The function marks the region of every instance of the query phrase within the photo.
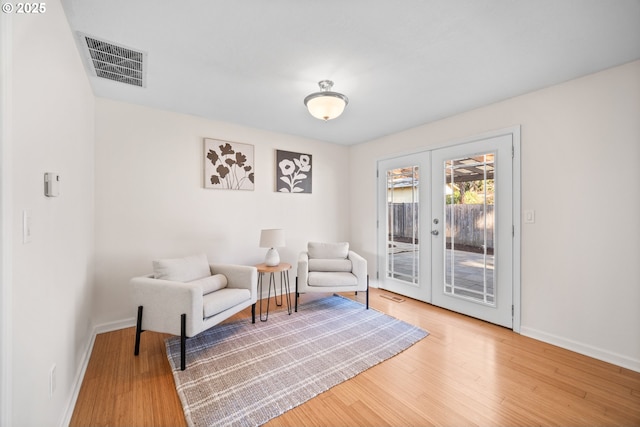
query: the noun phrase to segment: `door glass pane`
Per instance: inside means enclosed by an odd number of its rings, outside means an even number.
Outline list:
[[[419,248],[418,238],[419,234],[418,214],[419,210],[418,190],[419,182],[419,172],[417,166],[410,166],[387,171],[387,238],[387,277],[404,281],[413,284],[418,284]]]
[[[489,153],[475,156],[445,161],[445,221],[446,243],[444,248],[445,254],[445,281],[444,290],[446,294],[458,296],[489,305],[495,306],[496,285],[494,275],[494,249],[495,154]]]

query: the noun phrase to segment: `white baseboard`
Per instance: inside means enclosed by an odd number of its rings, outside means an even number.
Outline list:
[[[95,341],[96,334],[94,329],[91,334],[89,341],[82,356],[82,359],[80,367],[76,374],[72,384],[72,393],[65,412],[61,425],[61,427],[65,427],[69,426],[82,384],[83,380],[88,364]]]
[[[521,335],[526,336],[541,341],[597,359],[638,372],[640,372],[640,360],[632,358],[599,348],[595,347],[552,334],[541,331],[531,328],[522,326],[520,331]]]
[[[82,361],[72,385],[72,394],[66,409],[64,417],[61,424],[61,427],[65,427],[69,426],[75,407],[83,381],[93,349],[96,337],[98,334],[122,329],[136,325],[136,318],[130,318],[123,320],[96,325],[93,328],[88,342],[82,357]]]
[[[129,318],[117,321],[105,323],[98,325],[94,326],[94,337],[98,334],[115,331],[126,328],[136,326],[136,321],[135,317],[131,317],[133,318]]]

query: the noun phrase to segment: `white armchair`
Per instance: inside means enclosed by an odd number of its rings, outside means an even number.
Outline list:
[[[300,253],[298,260],[295,297],[295,309],[297,313],[298,298],[301,293],[316,292],[336,292],[361,291],[366,292],[366,308],[369,309],[369,278],[367,272],[367,261],[361,256],[354,252],[349,250],[349,243],[327,243],[309,242],[306,251]]]
[[[255,306],[257,299],[257,268],[250,266],[209,264],[205,254],[183,258],[153,261],[154,274],[131,279],[134,291],[134,302],[138,306],[134,355],[139,355],[140,339],[141,332],[147,330],[181,336],[181,369],[185,371],[186,338],[194,336],[250,306],[252,307],[252,323],[255,323]]]

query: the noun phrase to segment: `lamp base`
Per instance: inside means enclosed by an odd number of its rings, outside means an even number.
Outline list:
[[[278,253],[276,249],[274,248],[270,248],[267,252],[265,259],[265,262],[266,266],[273,267],[279,265],[280,261],[280,258]]]

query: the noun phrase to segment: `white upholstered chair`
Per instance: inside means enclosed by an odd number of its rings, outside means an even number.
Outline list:
[[[366,292],[366,308],[369,309],[369,280],[367,272],[367,261],[361,256],[354,252],[349,250],[349,243],[345,242],[339,243],[331,243],[309,242],[307,246],[307,251],[301,252],[298,259],[297,275],[296,280],[295,309],[297,313],[298,298],[301,293],[318,292],[330,293],[337,292],[361,291]]]
[[[147,330],[181,336],[181,369],[185,370],[186,339],[212,327],[249,306],[252,306],[252,323],[255,323],[255,306],[257,299],[257,269],[252,266],[209,264],[205,254],[182,258],[153,261],[154,273],[146,276],[131,279],[134,292],[134,300],[138,310],[137,314],[136,337],[134,355],[139,355],[140,333]]]

